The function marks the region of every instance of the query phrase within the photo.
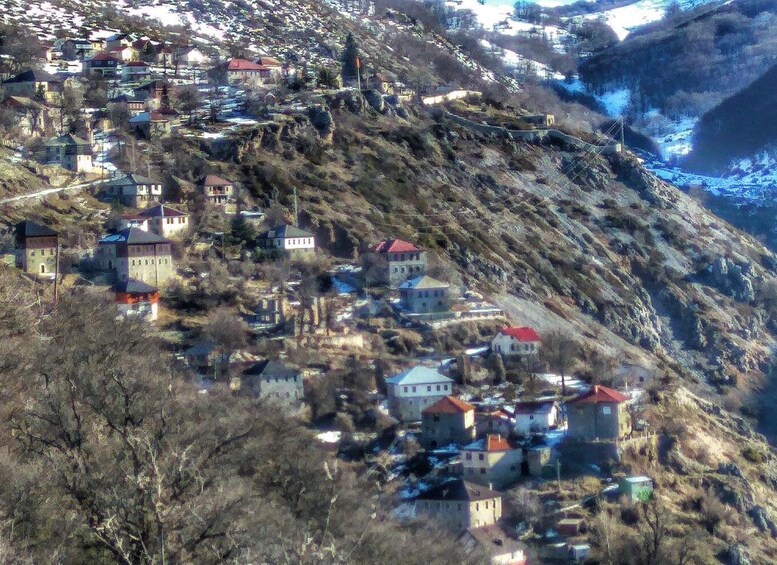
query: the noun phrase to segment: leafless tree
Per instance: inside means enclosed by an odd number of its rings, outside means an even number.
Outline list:
[[[219,350],[216,375],[229,377],[229,370],[232,358],[235,352],[247,346],[247,327],[244,321],[237,317],[228,308],[218,308],[211,313],[202,331],[203,339],[217,346]]]
[[[542,336],[540,354],[541,358],[545,361],[551,370],[561,376],[561,389],[562,396],[566,396],[566,377],[575,365],[578,355],[578,345],[567,332],[559,330],[554,330]]]

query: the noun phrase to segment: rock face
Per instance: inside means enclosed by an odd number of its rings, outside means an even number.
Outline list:
[[[742,264],[738,264],[731,260],[724,257],[718,257],[708,268],[714,282],[724,293],[738,300],[749,303],[755,301],[754,272],[752,264],[748,262]]]
[[[777,526],[768,513],[762,506],[755,506],[749,510],[747,514],[751,517],[755,525],[763,532],[769,532],[772,537],[777,537]]]
[[[323,140],[331,142],[335,127],[335,122],[329,109],[321,106],[314,106],[309,109],[309,117],[313,126]]]

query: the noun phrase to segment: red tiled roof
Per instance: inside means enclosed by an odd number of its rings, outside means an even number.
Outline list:
[[[597,404],[601,403],[608,404],[619,404],[628,400],[628,397],[617,391],[600,385],[595,385],[592,389],[578,397],[569,401],[568,404]]]
[[[500,333],[514,338],[521,342],[536,342],[540,341],[540,337],[533,328],[527,327],[507,327],[500,330]]]
[[[227,66],[227,71],[254,71],[267,70],[266,66],[259,64],[243,59],[231,59]]]
[[[118,62],[118,59],[114,57],[107,53],[98,53],[91,58],[91,61],[106,61],[113,60]]]
[[[268,57],[261,57],[256,61],[256,65],[257,64],[268,67],[281,67],[282,63],[278,60],[274,58]]]
[[[200,181],[200,186],[227,186],[235,184],[230,181],[217,176],[212,174],[209,174]]]
[[[443,413],[448,414],[452,414],[468,412],[474,410],[474,406],[471,405],[453,396],[446,396],[430,406],[423,410],[423,413],[432,414],[439,414]]]
[[[504,451],[511,450],[512,448],[506,438],[500,435],[494,435],[490,434],[486,436],[485,447],[485,451],[491,452],[500,451]]]
[[[387,239],[375,244],[368,249],[372,252],[375,253],[419,252],[421,250],[413,244],[399,239]]]
[[[148,67],[150,66],[146,63],[141,61],[131,61],[126,64],[127,67]]]

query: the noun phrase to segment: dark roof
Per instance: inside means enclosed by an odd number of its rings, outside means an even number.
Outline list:
[[[185,217],[187,214],[163,204],[160,204],[140,211],[136,216],[141,218],[160,217]]]
[[[284,224],[280,226],[275,227],[260,234],[260,239],[289,238],[312,237],[315,235],[310,232],[301,229],[294,226]]]
[[[108,245],[124,243],[129,244],[145,244],[170,243],[166,239],[151,232],[147,232],[138,228],[130,227],[115,233],[104,236],[99,243]]]
[[[141,294],[149,294],[158,292],[158,289],[141,281],[133,279],[129,279],[125,281],[117,283],[114,287],[114,291],[118,293]]]
[[[492,525],[473,528],[469,528],[467,531],[488,555],[494,557],[525,550],[525,546],[507,535],[501,527],[497,525]],[[521,563],[526,563],[525,557]]]
[[[254,364],[244,371],[244,376],[257,377],[264,379],[274,378],[293,377],[299,374],[298,370],[291,368],[280,362],[273,360],[264,360]]]
[[[20,222],[15,226],[17,238],[21,239],[29,237],[46,237],[57,236],[58,234],[49,228],[35,222],[28,220]]]
[[[501,498],[501,494],[482,486],[471,483],[462,479],[454,479],[432,488],[419,495],[418,499],[425,500],[454,501],[476,501],[495,498]]]
[[[128,174],[122,177],[117,177],[109,181],[106,185],[111,186],[123,186],[152,185],[156,185],[161,184],[161,182],[153,179],[136,174]]]
[[[5,84],[12,83],[44,82],[62,82],[60,79],[44,71],[30,69],[19,74],[12,78],[5,81]]]
[[[71,145],[80,146],[87,146],[91,147],[91,143],[72,134],[66,134],[58,137],[53,138],[47,142],[47,145],[54,146],[54,145],[73,146]]]

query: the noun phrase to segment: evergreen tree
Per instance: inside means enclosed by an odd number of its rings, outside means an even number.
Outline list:
[[[356,81],[360,74],[360,70],[357,66],[357,61],[359,58],[359,54],[358,45],[350,32],[346,38],[342,56],[342,76],[344,84],[350,81]]]

